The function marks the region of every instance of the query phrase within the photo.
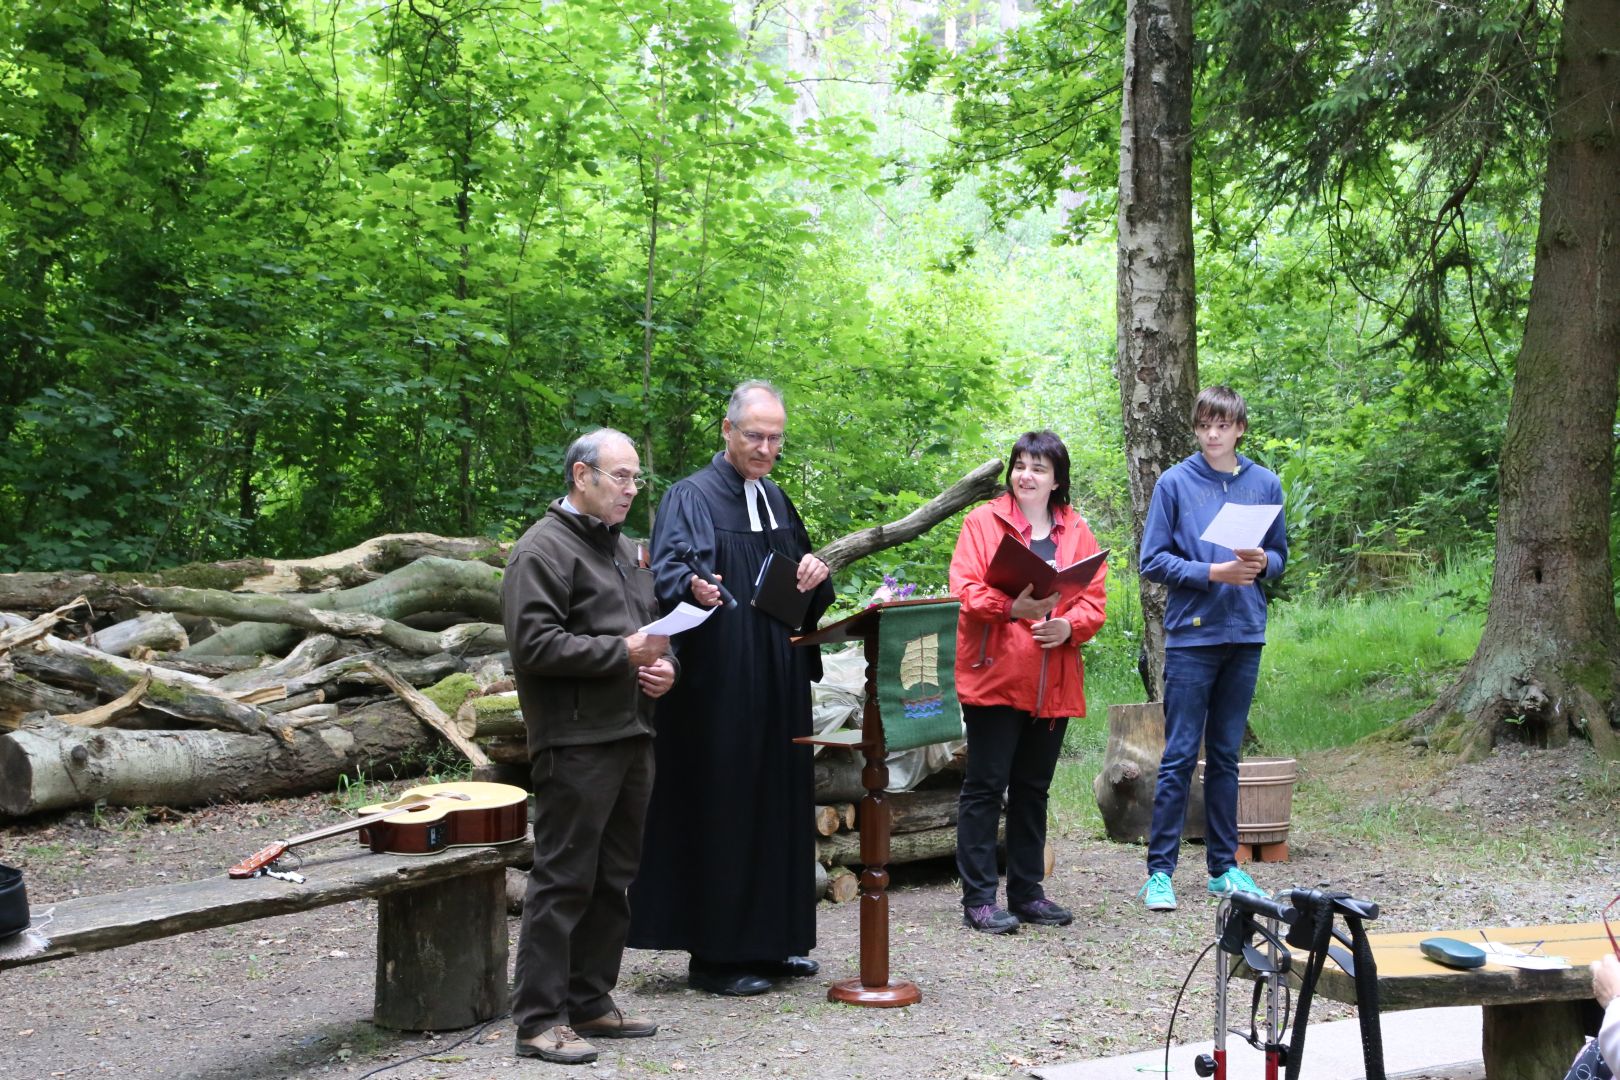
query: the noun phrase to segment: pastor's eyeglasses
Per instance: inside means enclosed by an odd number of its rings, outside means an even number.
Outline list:
[[[617,473],[609,473],[593,465],[588,467],[597,473],[606,478],[621,488],[632,486],[638,492],[643,491],[647,485],[647,481],[643,476]]]
[[[741,430],[740,434],[744,440],[753,445],[767,444],[773,447],[781,447],[786,437],[781,433],[775,433],[769,434],[747,430]]]

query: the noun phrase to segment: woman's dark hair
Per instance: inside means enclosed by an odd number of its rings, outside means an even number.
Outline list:
[[[1055,481],[1053,490],[1049,499],[1049,510],[1069,504],[1070,472],[1070,458],[1066,446],[1056,434],[1049,430],[1025,432],[1015,443],[1008,457],[1004,478],[1004,485],[1008,493],[1016,496],[1011,483],[1011,473],[1020,453],[1030,458],[1044,458],[1050,463]]]

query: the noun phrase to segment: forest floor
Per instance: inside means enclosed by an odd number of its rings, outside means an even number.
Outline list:
[[[1047,891],[1077,911],[1074,925],[994,937],[962,929],[957,885],[949,864],[895,868],[891,900],[891,970],[921,986],[922,1004],[903,1009],[859,1009],[827,1003],[828,981],[856,974],[858,903],[819,906],[821,976],[781,984],[774,992],[748,999],[719,999],[686,988],[684,954],[630,951],[618,998],[625,1011],[661,1022],[655,1039],[601,1043],[598,1063],[566,1068],[512,1057],[513,1025],[504,1017],[475,1030],[427,1035],[384,1032],[369,1024],[374,968],[375,904],[357,902],[0,973],[0,1076],[21,1080],[96,1077],[232,1080],[279,1077],[473,1078],[554,1075],[606,1080],[668,1074],[702,1077],[970,1078],[1025,1075],[1030,1068],[1162,1046],[1178,988],[1211,936],[1215,904],[1204,896],[1201,847],[1184,848],[1177,912],[1148,914],[1132,898],[1142,879],[1143,848],[1111,844],[1074,826],[1054,828],[1056,869]],[[1582,746],[1551,752],[1504,751],[1467,766],[1402,746],[1375,745],[1302,758],[1289,862],[1250,868],[1267,888],[1328,883],[1381,904],[1380,931],[1594,920],[1615,891],[1616,778]],[[211,875],[268,840],[343,816],[329,798],[311,797],[243,806],[217,806],[177,814],[73,813],[0,827],[0,861],[22,865],[33,902]],[[1176,1041],[1209,1039],[1214,991],[1208,965],[1199,970],[1175,1020]],[[1342,1018],[1348,1010],[1323,1002],[1312,1018]]]

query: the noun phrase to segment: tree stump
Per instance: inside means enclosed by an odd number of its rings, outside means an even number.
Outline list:
[[[378,900],[378,946],[373,1020],[378,1026],[407,1031],[452,1030],[470,1027],[505,1011],[507,996],[507,900],[505,867],[494,867],[476,874],[385,895]]]
[[[1164,722],[1162,702],[1112,705],[1108,712],[1109,734],[1103,764],[1093,783],[1094,793],[1109,839],[1118,842],[1145,842],[1149,831],[1158,766],[1164,750]]]
[[[1109,708],[1109,735],[1103,764],[1092,785],[1109,840],[1123,843],[1145,843],[1148,838],[1159,766],[1164,750],[1164,719],[1162,702],[1114,705]],[[1187,811],[1182,834],[1183,839],[1201,839],[1205,833],[1202,784],[1190,784]]]

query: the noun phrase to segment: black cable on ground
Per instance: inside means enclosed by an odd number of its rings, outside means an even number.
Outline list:
[[[1195,960],[1179,989],[1172,1007],[1172,1011],[1166,1035],[1163,1072],[1167,1078],[1169,1074],[1169,1059],[1173,1036],[1174,1025],[1181,1001],[1187,988],[1195,974],[1199,966],[1212,949],[1216,947],[1219,941],[1210,943],[1199,955]]]
[[[436,1047],[397,1061],[373,1069],[359,1076],[355,1080],[366,1080],[370,1077],[389,1071],[423,1058],[446,1053],[480,1035],[493,1024],[510,1017],[512,1013],[508,1011],[486,1021],[472,1031],[446,1046]]]

